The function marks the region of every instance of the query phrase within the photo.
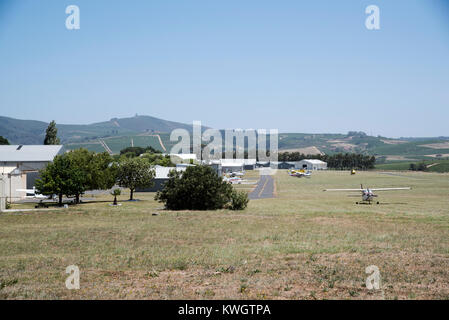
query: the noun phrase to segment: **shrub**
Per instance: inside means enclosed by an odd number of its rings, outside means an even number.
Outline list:
[[[165,207],[170,210],[212,210],[221,209],[231,201],[231,197],[233,190],[232,186],[226,182],[209,166],[200,165],[198,166],[189,166],[183,173],[171,171],[169,175],[169,180],[165,185],[162,191],[157,192],[155,199],[165,204]]]
[[[121,190],[119,188],[115,188],[117,189],[114,189],[111,191],[111,195],[115,197],[114,198],[113,205],[117,205],[117,196],[121,195]]]
[[[230,209],[235,210],[243,210],[247,207],[249,200],[248,196],[246,192],[242,191],[233,190],[231,196],[231,198]]]

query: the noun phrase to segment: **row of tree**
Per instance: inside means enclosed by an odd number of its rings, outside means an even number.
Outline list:
[[[82,148],[55,157],[54,161],[48,164],[40,173],[40,178],[36,182],[37,192],[46,195],[57,195],[60,207],[63,203],[63,196],[75,198],[75,203],[80,203],[80,196],[89,190],[105,190],[110,189],[117,184],[130,189],[130,200],[133,200],[133,195],[136,188],[147,188],[152,186],[154,182],[155,172],[152,165],[144,157],[122,158],[117,162],[107,153],[94,153]],[[177,210],[213,210],[227,208],[234,210],[241,210],[247,207],[249,199],[245,192],[235,190],[230,184],[226,182],[209,166],[201,165],[189,167],[183,174],[176,171],[170,172],[169,180],[161,191],[157,193],[155,199],[165,204],[166,209]],[[116,188],[113,192],[115,202],[120,192]]]
[[[46,195],[58,195],[59,205],[62,205],[62,200],[63,196],[70,197],[75,197],[75,203],[80,203],[80,196],[88,190],[106,190],[112,188],[115,184],[131,189],[130,200],[133,200],[133,194],[136,188],[143,188],[150,187],[153,183],[153,179],[155,174],[151,164],[144,159],[139,158],[123,159],[117,163],[108,153],[98,153],[90,152],[85,149],[77,149],[64,154],[56,156],[52,162],[47,165],[40,173],[40,178],[36,180],[36,185],[37,192]]]
[[[157,165],[167,167],[174,167],[175,165],[171,160],[170,155],[164,155],[159,151],[150,146],[145,148],[143,147],[128,147],[120,151],[120,155],[113,156],[114,160],[118,161],[122,161],[127,158],[129,159],[139,157],[145,160],[152,165]]]
[[[412,163],[410,163],[409,168],[409,170],[414,171],[426,171],[427,169],[427,165],[423,162],[422,162],[418,164]]]
[[[312,155],[308,155],[297,152],[285,152],[283,153],[279,153],[278,157],[279,161],[298,161],[306,159],[316,159],[321,160],[327,163],[327,167],[331,169],[343,170],[354,169],[359,169],[363,170],[370,169],[374,169],[375,164],[376,160],[375,156],[372,156],[354,153],[340,153],[332,155],[324,155],[320,154]]]

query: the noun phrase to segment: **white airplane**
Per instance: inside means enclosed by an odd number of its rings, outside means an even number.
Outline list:
[[[244,172],[234,172],[230,173],[231,178],[232,177],[237,176],[244,176]]]
[[[34,186],[33,189],[16,189],[16,191],[21,192],[26,192],[27,196],[24,198],[33,199],[47,199],[50,197],[40,194],[36,193],[36,190]],[[29,197],[28,194],[31,194]]]
[[[362,199],[361,204],[366,203],[371,204],[375,197],[379,197],[373,192],[382,191],[386,191],[407,190],[411,190],[411,187],[407,187],[387,188],[363,188],[362,184],[360,189],[326,189],[322,191],[341,191],[346,192],[344,191],[353,192],[361,192]],[[360,202],[356,202],[357,205]],[[378,200],[376,203],[379,204]]]
[[[232,184],[241,184],[243,180],[241,178],[237,177],[229,177],[229,178],[225,176],[224,175],[223,180]]]

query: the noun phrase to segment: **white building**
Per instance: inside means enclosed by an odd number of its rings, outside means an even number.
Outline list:
[[[222,172],[225,173],[240,172],[244,170],[244,168],[245,164],[244,159],[220,159],[222,160],[218,160],[221,165]]]
[[[185,163],[189,164],[191,163],[193,164],[197,162],[197,155],[195,154],[170,154],[168,155],[172,158],[172,162],[177,164],[178,163]],[[175,158],[173,160],[173,157],[177,157]],[[175,159],[178,158],[180,159]]]
[[[247,170],[254,170],[256,167],[257,160],[255,159],[242,159],[244,162],[244,169]]]
[[[212,159],[214,160],[203,161],[203,164],[208,165],[213,167],[216,172],[220,175],[224,173],[241,172],[245,170],[254,170],[257,162],[256,159]]]
[[[295,166],[295,169],[314,170],[327,170],[327,163],[323,161],[315,159],[303,159],[305,160],[298,161]]]
[[[159,191],[163,189],[164,185],[169,179],[169,175],[170,171],[174,170],[180,172],[184,172],[187,168],[187,166],[183,166],[169,167],[165,167],[157,165],[154,168],[155,172],[154,183],[153,187],[141,189],[136,189],[137,192],[155,192]]]
[[[48,163],[52,162],[55,156],[64,152],[62,145],[0,145],[0,177],[3,181],[3,197],[7,198],[10,203],[21,199],[26,196],[26,191],[17,191],[17,189],[32,189],[35,181],[38,176],[38,171],[44,168]]]

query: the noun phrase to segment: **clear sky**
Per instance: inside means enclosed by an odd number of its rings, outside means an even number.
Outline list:
[[[369,134],[393,137],[406,136],[449,136],[449,3],[444,0],[318,0],[300,1],[230,0],[222,1],[200,0],[127,0],[22,0],[18,1],[0,0],[0,115],[24,119],[55,120],[60,123],[92,123],[136,114],[157,116],[164,119],[190,123],[195,119],[215,128],[275,128],[283,132],[346,132],[350,130],[363,130]],[[79,5],[81,16],[81,30],[67,31],[65,7],[72,4]],[[372,3],[380,8],[380,30],[370,31],[365,28],[365,8]]]

